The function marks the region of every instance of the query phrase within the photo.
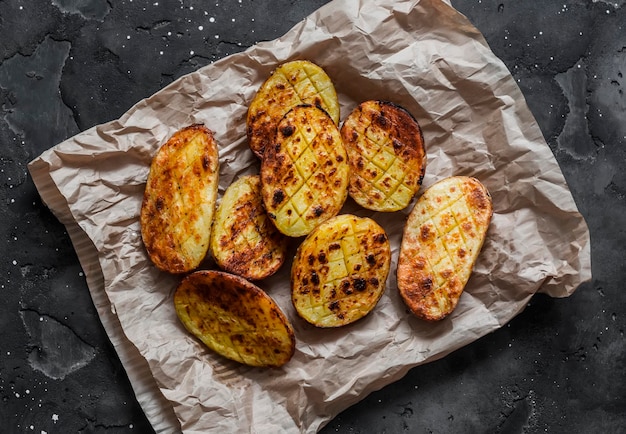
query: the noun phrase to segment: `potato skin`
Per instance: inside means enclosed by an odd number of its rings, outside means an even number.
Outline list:
[[[284,262],[288,245],[288,238],[277,230],[266,214],[262,201],[260,175],[247,175],[239,178],[227,188],[216,211],[213,224],[210,249],[212,255],[218,266],[224,270],[251,280],[259,280],[274,274]]]
[[[174,294],[174,304],[176,312],[183,326],[211,350],[227,358],[249,366],[264,367],[280,367],[290,360],[295,350],[295,337],[293,329],[286,316],[272,298],[254,284],[239,276],[220,271],[204,270],[191,273],[181,281]]]
[[[482,183],[475,178],[462,176],[454,176],[439,181],[426,190],[416,203],[406,222],[400,249],[397,271],[397,283],[400,295],[411,312],[418,317],[430,321],[438,321],[449,315],[455,308],[469,278],[486,236],[493,211],[491,198],[488,191]]]
[[[203,125],[196,124],[181,129],[174,133],[168,141],[161,146],[152,160],[140,212],[140,220],[142,239],[151,260],[159,269],[172,273],[185,273],[197,268],[206,255],[209,245],[211,225],[217,196],[219,169],[218,148],[212,132]]]
[[[271,74],[259,89],[249,106],[246,120],[248,143],[250,148],[257,157],[263,158],[265,148],[274,142],[276,131],[276,126],[287,112],[297,105],[314,105],[325,110],[338,126],[340,114],[337,94],[331,79],[321,67],[307,60],[295,60],[279,65]]]
[[[337,127],[325,111],[314,106],[304,105],[295,107],[286,114],[278,126],[275,144],[266,148],[260,171],[263,202],[267,212],[277,228],[285,235],[295,237],[307,235],[314,227],[339,213],[347,197],[347,190],[349,171],[346,152]]]
[[[332,218],[316,227],[305,239],[298,248],[291,270],[292,302],[299,315],[308,322],[318,327],[326,328],[343,326],[357,321],[373,310],[384,292],[390,267],[391,255],[390,243],[384,230],[373,219],[344,214]]]
[[[426,155],[422,131],[417,121],[407,110],[400,106],[386,101],[371,100],[360,103],[345,119],[341,128],[342,137],[348,153],[351,171],[348,193],[359,205],[371,210],[386,212],[397,211],[406,208],[420,187],[424,176],[426,164]]]

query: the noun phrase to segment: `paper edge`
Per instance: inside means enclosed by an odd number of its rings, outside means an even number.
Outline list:
[[[160,390],[152,374],[147,362],[124,333],[118,318],[112,310],[110,302],[104,289],[104,280],[95,247],[87,235],[73,219],[66,200],[57,189],[47,170],[48,163],[40,157],[28,163],[28,170],[38,192],[44,203],[67,230],[81,266],[85,274],[87,286],[101,323],[120,360],[121,364],[127,375],[136,398],[140,406],[156,433],[173,433],[181,431],[179,422],[174,412],[172,403],[167,400]]]

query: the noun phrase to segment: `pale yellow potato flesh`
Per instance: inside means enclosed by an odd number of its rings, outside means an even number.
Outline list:
[[[289,240],[286,236],[279,232],[269,219],[263,205],[261,195],[261,184],[259,175],[247,175],[239,178],[227,188],[216,211],[213,224],[210,251],[218,266],[224,270],[241,276],[250,280],[258,280],[263,279],[275,273],[283,263],[285,259]]]
[[[326,112],[314,106],[296,106],[286,114],[279,124],[275,144],[266,149],[260,171],[263,203],[268,214],[279,231],[287,236],[298,237],[307,235],[319,224],[338,214],[346,200],[349,175],[349,167],[346,154],[338,128]]]
[[[291,279],[293,305],[300,316],[308,322],[318,327],[340,327],[354,322],[367,315],[376,305],[384,292],[390,267],[391,253],[390,246],[385,230],[372,219],[343,213],[317,226],[305,239],[299,247],[292,264]]]
[[[176,132],[165,144],[161,146],[152,160],[140,212],[140,220],[142,239],[151,260],[159,269],[172,273],[185,273],[197,268],[206,255],[209,247],[211,228],[217,196],[219,172],[218,148],[212,132],[203,125],[192,125]]]
[[[462,176],[454,176],[439,181],[426,190],[417,201],[406,222],[402,239],[397,270],[397,283],[399,292],[406,305],[417,317],[431,321],[442,320],[454,310],[469,279],[485,239],[493,211],[491,198],[488,191],[482,183],[475,178]]]
[[[420,126],[410,113],[403,108],[389,102],[370,100],[359,104],[346,118],[341,128],[342,139],[347,150],[351,171],[348,194],[360,205],[370,210],[386,212],[398,211],[407,207],[421,186],[426,164],[426,155],[423,136]]]
[[[174,293],[174,304],[177,315],[186,330],[217,354],[246,365],[258,367],[280,367],[290,360],[295,350],[295,338],[293,329],[288,319],[274,300],[256,285],[239,276],[220,271],[196,271],[183,279]]]
[[[273,143],[278,123],[289,110],[298,105],[314,105],[326,111],[338,126],[340,115],[340,109],[337,94],[331,79],[321,67],[307,60],[295,60],[283,64],[277,67],[260,87],[249,106],[246,120],[248,143],[254,154],[262,158],[266,147]]]

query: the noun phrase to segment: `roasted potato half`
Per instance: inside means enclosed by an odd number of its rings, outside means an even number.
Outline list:
[[[457,176],[441,180],[427,189],[417,201],[408,218],[403,233],[397,270],[397,284],[401,297],[413,314],[425,320],[434,321],[443,319],[454,310],[469,278],[486,236],[492,213],[492,204],[489,192],[480,181],[471,177]]]
[[[282,64],[275,69],[259,89],[249,106],[247,117],[247,132],[249,147],[259,158],[263,158],[264,150],[268,145],[273,143],[277,124],[289,110],[298,105],[308,104],[317,106],[326,110],[337,126],[339,122],[340,112],[336,91],[330,78],[321,67],[307,60],[297,60]]]
[[[153,263],[160,269],[172,273],[185,273],[197,268],[206,255],[209,245],[211,226],[217,197],[219,170],[218,148],[212,132],[203,125],[191,125],[174,133],[168,141],[161,146],[152,160],[140,212],[141,235],[148,254]]]
[[[277,230],[273,224],[268,218],[262,203],[260,175],[247,175],[238,179],[227,188],[216,211],[214,220],[210,247],[212,255],[219,267],[226,271],[239,275],[250,280],[259,280],[274,274],[284,262],[289,239]]]
[[[267,212],[277,228],[285,235],[296,237],[307,235],[317,225],[338,214],[346,199],[349,174],[349,167],[346,154],[338,128],[325,111],[315,106],[296,106],[285,115],[278,125],[275,144],[266,148],[260,171],[263,201]]]
[[[353,110],[344,121],[340,131],[348,154],[351,171],[348,193],[359,205],[371,210],[387,212],[397,211],[406,208],[420,188],[425,171],[426,155],[423,136],[420,126],[413,116],[404,108],[389,102],[369,100],[362,103]]]
[[[272,298],[254,284],[239,276],[220,271],[208,271],[204,270],[191,273],[181,281],[174,294],[174,304],[176,312],[184,327],[210,349],[227,358],[247,365],[259,367],[280,367],[290,360],[295,350],[295,339],[292,326],[280,308]]]
[[[291,271],[292,301],[299,315],[311,324],[320,327],[337,327],[352,323],[368,314],[378,302],[384,291],[390,267],[391,252],[389,242],[384,229],[371,219],[343,213],[317,226],[305,239],[299,247],[293,262]]]

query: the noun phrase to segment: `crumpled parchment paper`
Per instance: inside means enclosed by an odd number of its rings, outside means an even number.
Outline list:
[[[186,75],[145,100],[140,101],[119,119],[90,129],[55,146],[31,162],[29,169],[44,201],[67,227],[87,277],[88,286],[104,325],[127,370],[139,400],[157,432],[315,432],[337,414],[379,388],[401,378],[410,368],[439,358],[502,326],[521,311],[536,291],[563,298],[591,276],[589,231],[576,207],[562,174],[511,74],[468,20],[442,0],[335,0],[318,10],[277,40],[262,43]],[[138,219],[143,191],[152,155],[176,130],[193,123],[203,123],[213,130],[220,147],[220,194],[239,175],[259,172],[259,162],[247,147],[245,120],[247,106],[260,85],[280,62],[299,58],[312,60],[327,71],[339,94],[343,119],[361,100],[386,99],[406,107],[418,120],[425,136],[428,164],[422,190],[445,176],[468,175],[481,179],[493,196],[494,214],[482,252],[458,306],[450,317],[436,324],[425,323],[409,315],[396,292],[395,272],[403,225],[412,205],[402,212],[384,214],[365,211],[349,200],[343,211],[374,218],[387,230],[392,246],[392,265],[385,294],[373,312],[359,322],[337,330],[318,330],[298,318],[289,299],[289,261],[278,274],[258,284],[276,299],[293,323],[298,344],[294,357],[284,368],[267,370],[237,365],[211,353],[181,327],[173,310],[172,293],[180,278],[159,272],[149,261],[142,244]]]

